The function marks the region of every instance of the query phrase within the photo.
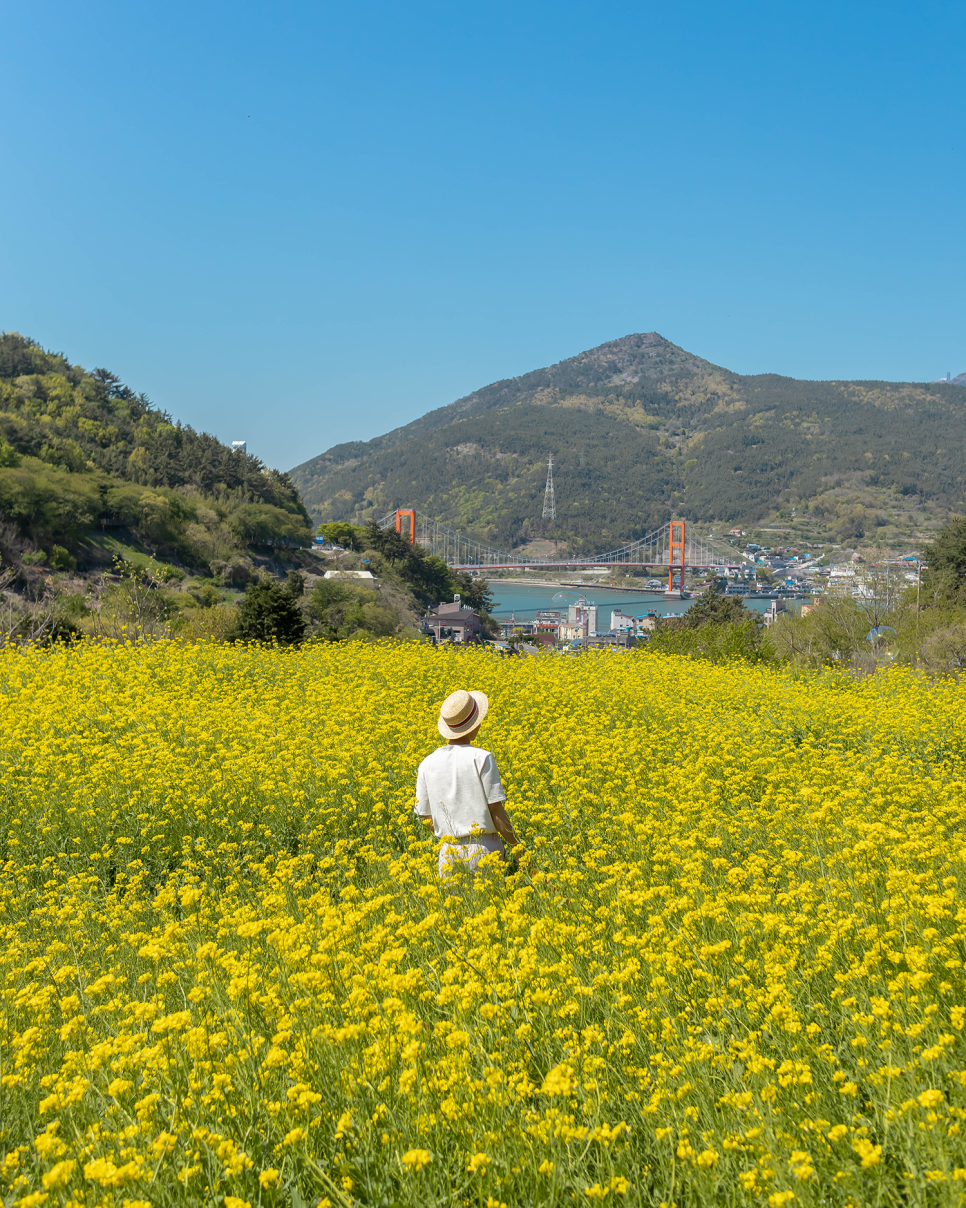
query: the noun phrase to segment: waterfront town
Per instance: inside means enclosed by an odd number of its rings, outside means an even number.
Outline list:
[[[791,606],[805,616],[827,596],[849,596],[860,601],[881,593],[883,582],[907,586],[917,583],[923,566],[917,553],[883,558],[882,562],[870,562],[857,553],[850,553],[845,561],[837,562],[762,548],[751,543],[747,548],[748,565],[736,570],[731,568],[687,584],[680,590],[664,590],[664,581],[654,578],[643,580],[645,586],[627,589],[641,593],[641,606],[600,604],[581,595],[558,608],[540,608],[497,618],[499,638],[491,639],[496,646],[523,644],[533,647],[551,647],[570,652],[598,649],[627,651],[648,640],[660,624],[681,620],[682,611],[666,612],[653,605],[660,599],[680,601],[699,599],[711,590],[761,604],[757,610],[768,628]],[[472,608],[466,607],[459,599],[437,605],[425,620],[425,631],[436,643],[476,643],[487,640],[483,618]],[[601,581],[585,584],[588,591],[612,586]]]

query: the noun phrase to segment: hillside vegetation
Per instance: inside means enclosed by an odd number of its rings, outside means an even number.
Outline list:
[[[90,372],[16,333],[0,334],[0,514],[50,565],[64,567],[89,558],[96,552],[88,543],[92,530],[126,529],[155,552],[211,574],[222,571],[249,550],[301,544],[310,538],[309,518],[289,476],[264,467],[257,458],[229,448],[215,438],[176,421],[103,368]]]
[[[167,415],[104,368],[90,372],[15,332],[0,335],[0,644],[42,644],[61,639],[204,638],[296,644],[306,640],[419,638],[419,622],[426,608],[459,592],[485,615],[490,603],[485,584],[459,575],[390,532],[342,526],[350,552],[328,556],[302,549],[312,538],[309,518],[291,478]],[[339,576],[340,572],[365,570],[377,576],[367,583]]]
[[[655,333],[626,336],[544,369],[489,386],[377,439],[339,445],[293,469],[290,475],[315,520],[363,522],[394,507],[414,504],[433,516],[502,544],[522,544],[538,535],[553,538],[578,551],[597,550],[643,534],[676,514],[696,521],[753,524],[769,517],[808,517],[834,539],[915,537],[937,527],[963,503],[966,391],[956,383],[810,382],[774,375],[738,375],[691,354]],[[554,453],[559,522],[550,526],[540,520],[547,456]]]

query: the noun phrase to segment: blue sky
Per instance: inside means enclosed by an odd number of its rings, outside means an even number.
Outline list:
[[[961,84],[966,12],[963,3],[487,3],[132,3],[35,1],[4,10],[0,86],[0,328],[20,330],[88,367],[103,364],[179,418],[228,440],[244,438],[267,463],[286,469],[342,440],[369,438],[497,379],[516,375],[633,331],[652,330],[730,369],[817,378],[929,379],[966,370],[966,93]]]

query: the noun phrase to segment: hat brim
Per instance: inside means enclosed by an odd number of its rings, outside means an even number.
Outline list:
[[[488,698],[482,691],[470,690],[469,694],[477,704],[477,711],[470,721],[454,726],[450,726],[440,717],[438,721],[438,729],[441,736],[448,739],[463,737],[479,728],[488,713]]]

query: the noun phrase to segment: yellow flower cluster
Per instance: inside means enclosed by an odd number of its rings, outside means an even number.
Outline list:
[[[564,1203],[786,1205],[966,1203],[966,985],[966,688],[897,672],[864,681],[641,655],[501,661],[489,653],[353,643],[286,651],[164,644],[0,653],[0,866],[0,1194],[5,1205],[131,1208],[183,1205],[554,1205]],[[512,816],[530,851],[519,866],[440,884],[433,838],[412,816],[415,767],[434,745],[438,701],[459,686],[482,687],[492,700],[481,742],[497,755]]]

